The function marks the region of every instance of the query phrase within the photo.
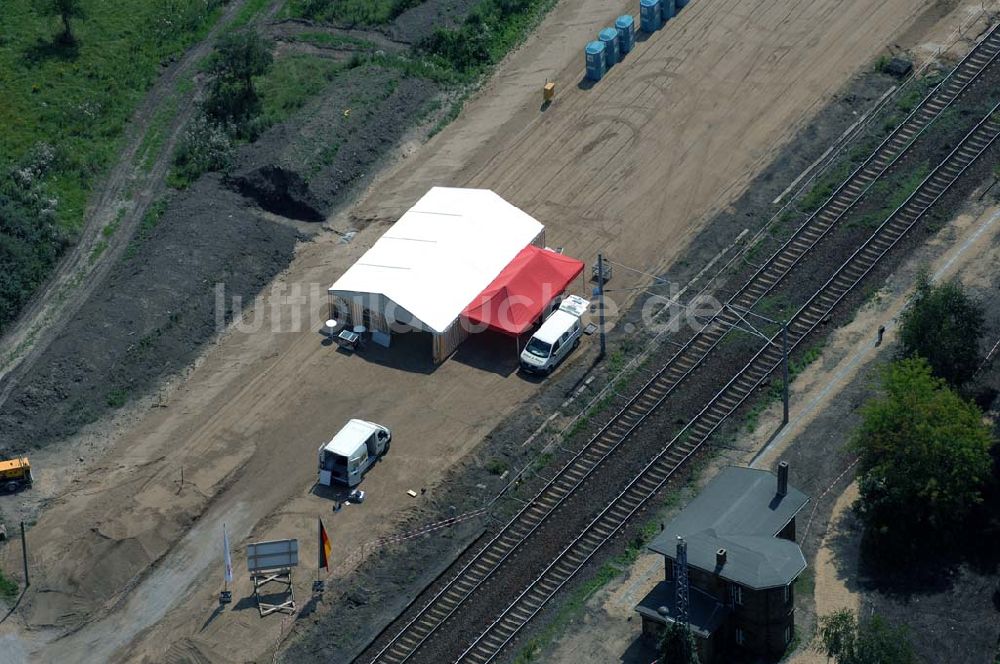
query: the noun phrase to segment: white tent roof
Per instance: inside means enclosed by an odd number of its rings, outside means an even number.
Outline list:
[[[431,330],[442,334],[461,313],[544,228],[538,221],[489,190],[434,187],[409,210],[329,289],[331,294],[349,299],[367,293],[382,295],[410,313]]]

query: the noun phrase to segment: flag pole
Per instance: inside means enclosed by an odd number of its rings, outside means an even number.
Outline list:
[[[224,522],[223,527],[224,568],[224,589],[219,598],[219,604],[226,604],[231,602],[231,592],[229,589],[229,585],[232,580],[232,565],[227,526]]]

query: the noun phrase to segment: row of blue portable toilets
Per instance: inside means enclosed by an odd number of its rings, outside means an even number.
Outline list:
[[[634,17],[630,15],[623,15],[617,19],[614,28],[606,28],[600,31],[598,40],[590,42],[585,48],[586,78],[592,81],[600,81],[607,71],[633,49],[636,37],[636,31]],[[659,29],[689,2],[687,0],[640,0],[640,29],[649,35]]]

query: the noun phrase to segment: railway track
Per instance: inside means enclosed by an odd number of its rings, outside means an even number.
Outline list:
[[[913,110],[909,115],[878,147],[755,273],[715,316],[677,351],[657,374],[652,377],[600,431],[544,486],[534,499],[523,508],[369,661],[373,664],[400,664],[407,661],[458,609],[546,520],[642,423],[684,380],[701,365],[732,328],[740,323],[740,309],[750,309],[777,286],[802,258],[845,217],[887,170],[893,166],[924,131],[997,61],[1000,51],[1000,27],[998,23],[979,43]]]
[[[699,449],[724,420],[745,402],[782,363],[782,352],[777,341],[779,331],[709,402],[661,451],[603,511],[585,528],[478,638],[457,661],[481,664],[492,662],[517,633],[589,560],[609,540],[658,492],[677,469]],[[879,228],[792,317],[787,326],[789,349],[799,345],[845,297],[852,292],[880,261],[1000,135],[1000,107],[999,103],[966,136],[952,152],[882,224]]]

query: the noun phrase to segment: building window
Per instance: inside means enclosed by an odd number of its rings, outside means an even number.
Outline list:
[[[736,640],[737,644],[741,646],[745,645],[746,641],[746,637],[745,633],[742,628],[736,628]]]
[[[733,606],[740,606],[743,604],[742,599],[742,587],[738,584],[731,584],[731,598]]]
[[[785,627],[784,634],[784,641],[786,646],[791,642],[792,638],[793,631],[791,625]]]
[[[787,604],[791,600],[792,596],[791,588],[791,584],[789,584],[784,587],[784,600]]]

